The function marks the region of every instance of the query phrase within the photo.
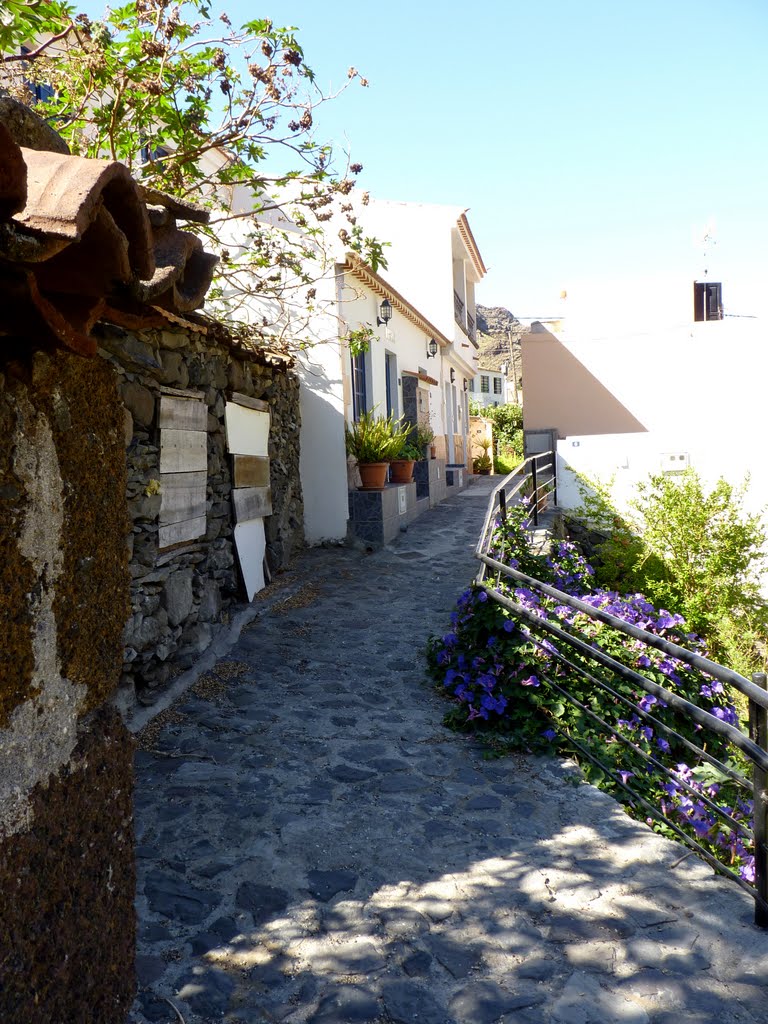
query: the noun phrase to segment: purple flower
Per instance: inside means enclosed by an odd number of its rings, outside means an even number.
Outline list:
[[[535,675],[532,675],[527,678],[521,681],[521,685],[524,686],[538,687],[541,684]]]
[[[511,619],[507,618],[504,622],[503,627],[504,631],[509,633],[513,632],[515,628],[515,624]]]
[[[477,600],[481,603],[487,602],[488,598],[487,592],[485,590],[481,590],[478,594]]]
[[[618,774],[624,784],[627,785],[628,779],[634,777],[634,773],[627,771],[619,771]]]
[[[742,879],[750,883],[755,883],[755,861],[753,856],[751,856],[746,858],[744,862],[739,869],[739,873]]]
[[[552,742],[556,737],[556,732],[552,729],[548,729],[541,733],[542,735],[547,741]]]
[[[670,751],[670,744],[666,739],[659,737],[656,741],[657,746],[661,751],[666,753]]]

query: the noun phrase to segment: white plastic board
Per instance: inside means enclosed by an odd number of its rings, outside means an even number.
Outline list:
[[[268,457],[268,445],[270,421],[270,413],[252,409],[227,401],[225,408],[225,420],[228,449],[231,454]]]
[[[243,577],[246,589],[248,602],[252,600],[255,594],[264,588],[265,584],[263,567],[266,545],[263,519],[255,519],[235,525],[234,538]]]

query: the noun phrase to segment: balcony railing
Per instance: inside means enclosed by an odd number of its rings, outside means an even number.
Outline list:
[[[467,312],[467,333],[470,338],[473,342],[476,342],[476,323],[474,318]]]
[[[459,295],[454,290],[454,315],[456,323],[464,330],[466,331],[465,317],[465,305]]]

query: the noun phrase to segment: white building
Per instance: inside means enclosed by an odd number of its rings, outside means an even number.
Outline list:
[[[440,383],[445,444],[444,456],[448,464],[468,465],[468,399],[469,383],[477,373],[477,354],[475,288],[487,271],[469,225],[466,208],[371,199],[366,206],[356,204],[356,212],[365,232],[391,244],[384,250],[388,265],[382,275],[426,316],[450,343],[442,352]]]
[[[469,383],[469,395],[474,402],[484,407],[493,407],[506,404],[509,400],[508,395],[508,384],[504,371],[487,368],[479,367],[478,372]]]
[[[305,532],[309,543],[346,537],[349,516],[355,517],[354,469],[349,476],[343,438],[344,424],[353,422],[363,410],[399,417],[431,427],[435,434],[436,461],[427,468],[429,488],[420,479],[417,493],[401,496],[403,522],[465,482],[470,459],[468,394],[476,368],[474,285],[486,272],[463,209],[371,200],[364,204],[358,196],[351,196],[365,235],[389,243],[384,251],[388,266],[376,273],[356,253],[340,245],[332,278],[318,288],[318,314],[312,326],[316,341],[302,358],[302,485],[304,490]],[[367,351],[352,357],[345,339],[349,333],[368,329],[373,334]],[[394,530],[397,518],[382,513]],[[336,306],[328,301],[331,284]]]
[[[301,382],[301,470],[305,517],[305,536],[309,544],[345,539],[351,510],[349,491],[355,488],[354,472],[348,473],[343,427],[367,410],[431,427],[435,434],[436,466],[430,467],[431,496],[465,484],[470,459],[468,393],[476,369],[474,285],[486,272],[463,208],[369,200],[355,193],[348,197],[364,235],[388,243],[383,251],[388,265],[375,274],[355,250],[349,219],[339,214],[325,225],[323,238],[316,244],[318,260],[311,287],[289,288],[291,307],[282,326],[292,333],[293,348],[302,347],[296,364]],[[277,303],[256,296],[238,315],[257,324],[263,317],[278,328],[282,313]],[[287,212],[273,214],[275,231],[289,238],[301,234]],[[368,350],[352,357],[347,341],[350,333],[369,332]],[[419,499],[407,495],[407,516],[423,498],[421,483]],[[233,208],[239,213],[248,196],[233,196]],[[237,239],[232,237],[232,252],[237,252]]]
[[[640,481],[652,473],[675,473],[692,466],[709,486],[722,476],[735,485],[751,474],[748,505],[753,512],[768,508],[768,475],[764,470],[765,437],[765,382],[768,377],[768,330],[758,302],[733,306],[730,296],[738,293],[728,280],[702,282],[680,279],[655,280],[652,286],[631,289],[623,298],[616,288],[591,300],[569,289],[568,309],[562,321],[534,325],[522,344],[525,390],[524,423],[527,451],[544,450],[555,444],[558,454],[558,500],[566,508],[580,505],[579,478],[595,479],[610,485],[617,506],[625,508]],[[637,296],[653,293],[653,304],[637,304]]]

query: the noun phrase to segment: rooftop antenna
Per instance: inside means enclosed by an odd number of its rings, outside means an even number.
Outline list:
[[[705,228],[702,240],[703,250],[703,262],[704,264],[703,277],[706,282],[708,274],[708,255],[711,254],[711,250],[717,243],[715,232],[714,225],[710,223]]]

